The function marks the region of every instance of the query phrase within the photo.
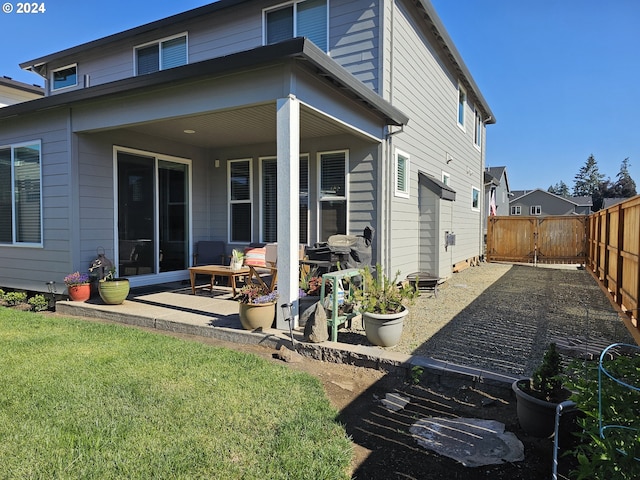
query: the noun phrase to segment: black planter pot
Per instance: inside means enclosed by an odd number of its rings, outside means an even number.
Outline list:
[[[561,402],[569,398],[571,391],[564,389],[563,398],[558,402],[550,402],[536,398],[526,392],[523,388],[530,383],[528,379],[514,381],[512,388],[515,393],[517,402],[517,413],[519,422],[522,429],[527,433],[533,436],[541,438],[548,438],[554,434],[555,426],[555,417],[557,405]]]

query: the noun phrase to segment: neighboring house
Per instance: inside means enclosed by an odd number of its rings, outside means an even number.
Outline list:
[[[0,108],[34,99],[40,98],[44,96],[44,89],[36,85],[31,85],[11,79],[10,77],[4,76],[0,78]]]
[[[617,197],[610,197],[608,198],[603,198],[603,201],[601,209],[606,209],[612,206],[627,200],[627,198]]]
[[[186,12],[20,64],[46,79],[46,98],[0,109],[0,194],[0,285],[37,290],[75,270],[85,270],[101,246],[118,265],[132,261],[129,247],[133,241],[146,253],[135,258],[145,264],[129,277],[133,286],[186,279],[196,241],[224,240],[230,249],[253,243],[277,241],[280,299],[297,299],[298,242],[311,245],[337,233],[361,234],[367,224],[375,228],[373,258],[387,270],[405,275],[420,270],[450,277],[453,265],[482,254],[483,181],[486,124],[495,122],[491,112],[429,0],[309,0],[296,2],[223,0]],[[445,245],[445,232],[456,235],[455,245]]]
[[[486,234],[486,225],[487,217],[491,215],[491,201],[492,195],[494,195],[496,208],[495,215],[500,216],[509,216],[509,204],[511,193],[508,178],[506,166],[498,167],[486,167],[484,174],[484,201],[485,205],[484,228]]]
[[[548,192],[541,189],[533,190],[516,190],[512,192],[513,196],[510,202],[510,215],[536,216],[555,215],[587,215],[591,213],[592,200],[591,197],[570,197],[566,198]]]

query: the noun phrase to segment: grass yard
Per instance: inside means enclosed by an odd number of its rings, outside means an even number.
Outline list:
[[[343,427],[335,421],[337,412],[331,407],[317,379],[250,355],[128,328],[0,308],[0,478],[137,479],[161,478],[256,479],[347,479],[352,449]]]

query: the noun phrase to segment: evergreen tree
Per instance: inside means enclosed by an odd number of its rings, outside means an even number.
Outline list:
[[[629,159],[627,156],[622,162],[619,173],[616,175],[617,179],[613,186],[614,196],[625,198],[629,198],[636,195],[636,186],[635,182],[631,177],[628,170],[630,166]]]
[[[550,193],[566,198],[570,196],[570,193],[569,188],[561,179],[561,181],[555,184],[550,186],[547,191]]]
[[[611,198],[616,196],[614,184],[611,181],[609,177],[605,180],[601,181],[599,185],[597,190],[591,195],[592,199],[592,211],[597,211],[601,209],[605,198]]]
[[[583,167],[582,166],[574,178],[574,183],[573,196],[591,196],[599,190],[601,184],[604,180],[605,176],[599,172],[597,162],[592,153],[588,158]]]

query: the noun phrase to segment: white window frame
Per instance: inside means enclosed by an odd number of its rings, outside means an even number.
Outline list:
[[[480,211],[481,203],[480,193],[480,189],[474,186],[472,186],[471,195],[471,209],[474,211]],[[478,205],[474,206],[474,196],[475,198],[477,196],[477,204]],[[477,191],[477,195],[476,194]]]
[[[511,206],[511,209],[510,214],[513,215],[521,215],[521,206],[519,205],[515,206]]]
[[[52,70],[50,74],[50,79],[51,91],[58,91],[70,88],[78,87],[78,68],[77,63],[74,63]],[[76,77],[76,81],[74,84],[61,87],[55,87],[54,74],[62,70],[70,69],[71,68],[75,68]]]
[[[476,107],[475,112],[474,137],[474,146],[480,151],[482,146],[483,128],[482,117],[480,113]]]
[[[184,37],[185,39],[185,61],[184,65],[189,65],[189,45],[188,32],[183,32],[178,34],[156,40],[142,44],[134,46],[133,50],[133,54],[134,76],[139,76],[138,67],[137,50],[154,45],[158,45],[159,47],[158,53],[159,57],[158,61],[159,69],[158,71],[163,71],[162,58],[161,49],[162,44],[174,39]],[[154,74],[158,72],[150,72]]]
[[[345,201],[346,225],[347,231],[349,224],[349,185],[350,181],[349,166],[349,149],[344,149],[342,150],[336,150],[317,152],[317,182],[316,186],[318,194],[318,199],[316,213],[317,222],[316,229],[316,233],[317,241],[320,241],[320,233],[323,229],[321,224],[322,218],[322,211],[321,206],[322,202],[331,201]],[[323,194],[321,189],[322,173],[322,155],[344,153],[345,159],[345,175],[344,179],[345,183],[345,193],[343,196],[337,195],[327,195]]]
[[[253,215],[253,158],[242,158],[238,159],[231,159],[227,161],[227,181],[228,227],[228,244],[237,244],[250,243],[253,239],[254,232],[253,231],[254,220]],[[249,204],[252,215],[250,223],[250,237],[248,241],[242,240],[232,240],[232,205],[236,204]],[[249,171],[248,175],[249,183],[248,187],[249,191],[249,199],[232,200],[231,183],[231,164],[240,162],[247,162],[249,166]]]
[[[442,171],[441,178],[442,183],[448,186],[450,186],[451,179],[451,175],[448,172]]]
[[[530,207],[530,215],[535,216],[540,216],[541,214],[541,205],[533,205],[531,206]]]
[[[304,2],[307,0],[294,0],[275,5],[267,8],[264,8],[262,14],[262,36],[263,45],[268,45],[267,40],[267,17],[269,13],[285,8],[289,6],[293,6],[293,38],[299,36],[297,22],[298,18],[297,13],[297,5]],[[326,47],[325,52],[329,54],[329,22],[330,16],[329,7],[330,1],[326,0],[326,33],[325,31]]]
[[[12,215],[11,236],[12,238],[10,243],[0,243],[0,246],[35,247],[42,248],[44,244],[43,195],[43,171],[42,160],[43,156],[42,147],[42,141],[38,139],[30,141],[6,145],[0,145],[0,149],[10,149],[11,165],[11,203]],[[39,153],[39,211],[40,233],[39,231],[40,242],[21,242],[17,241],[17,233],[16,197],[15,172],[15,150],[18,148],[32,146],[37,144]]]
[[[394,195],[397,197],[406,198],[410,198],[410,162],[410,155],[402,150],[396,149],[394,155]],[[405,184],[404,189],[401,189],[399,185],[400,173],[400,163],[399,158],[402,157],[405,161]]]
[[[466,131],[466,105],[468,101],[467,90],[459,82],[457,93],[457,99],[456,120],[459,127],[464,131]]]

